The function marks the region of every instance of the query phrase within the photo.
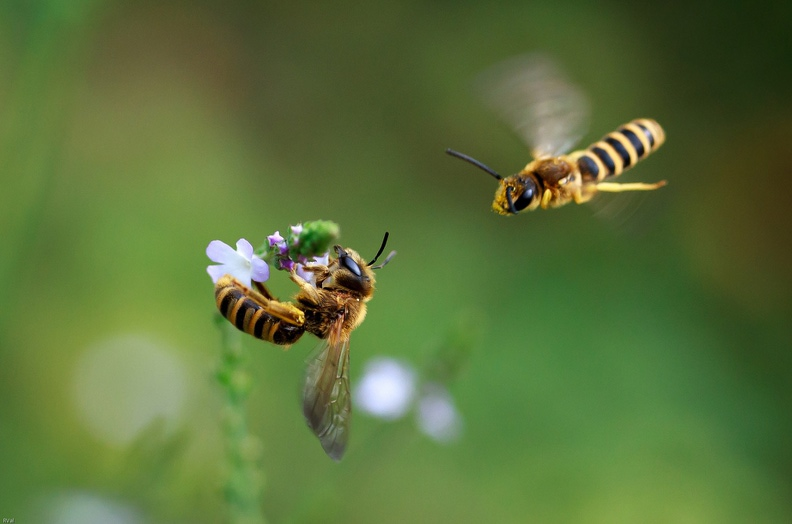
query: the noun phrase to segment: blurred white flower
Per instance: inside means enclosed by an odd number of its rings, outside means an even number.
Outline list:
[[[146,521],[138,510],[128,504],[85,491],[70,491],[53,495],[39,502],[37,509],[39,521],[48,524],[141,524]]]
[[[456,439],[461,432],[461,418],[454,404],[453,399],[445,387],[437,383],[428,383],[423,386],[423,390],[417,406],[416,421],[420,430],[431,438],[441,442],[448,442]]]
[[[354,396],[357,407],[370,415],[389,420],[395,420],[405,415],[411,406],[415,393],[415,387],[416,379],[414,371],[407,365],[397,360],[383,357],[376,357],[369,360],[366,364],[363,378],[358,382]]]
[[[81,421],[94,437],[112,445],[123,446],[133,441],[143,430],[156,421],[164,422],[166,430],[173,430],[179,425],[183,407],[188,394],[188,370],[180,359],[176,350],[156,340],[137,335],[125,335],[102,340],[86,349],[77,359],[73,373],[73,399]]]
[[[219,240],[212,240],[207,247],[206,254],[213,262],[220,264],[207,266],[207,271],[214,283],[225,274],[229,274],[248,287],[251,285],[251,280],[264,283],[269,277],[269,267],[266,262],[254,254],[252,245],[245,239],[239,239],[236,245],[236,250]]]
[[[462,429],[462,419],[455,406],[452,396],[444,385],[434,382],[427,382],[419,385],[415,371],[408,365],[395,359],[384,357],[374,357],[366,363],[363,376],[354,392],[354,399],[357,407],[370,415],[388,420],[394,420],[402,417],[414,408],[416,423],[420,431],[434,440],[443,443],[451,442],[460,436]]]

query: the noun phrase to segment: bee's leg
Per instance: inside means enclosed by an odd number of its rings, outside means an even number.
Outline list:
[[[304,331],[305,319],[305,313],[290,303],[281,302],[274,300],[269,300],[250,289],[247,299],[258,303],[262,308],[251,316],[243,331],[254,336],[283,347],[287,351],[301,336]]]
[[[291,280],[300,287],[300,299],[308,301],[315,305],[318,305],[320,300],[317,288],[298,275],[293,269],[290,273]]]
[[[663,180],[653,184],[643,183],[613,183],[603,182],[596,184],[597,191],[608,192],[641,191],[642,190],[654,190],[666,185],[666,181]]]
[[[266,312],[270,315],[295,326],[302,326],[305,322],[305,313],[290,303],[280,302],[272,300],[263,305]]]
[[[320,284],[330,276],[330,273],[327,266],[320,264],[307,264],[302,267],[306,271],[314,273],[316,281],[318,285]]]
[[[542,209],[547,209],[548,206],[552,197],[552,192],[548,189],[546,189],[542,196],[541,200],[540,205]]]
[[[295,326],[302,326],[306,320],[303,312],[292,304],[286,302],[282,302],[272,299],[270,294],[266,287],[262,285],[268,297],[252,289],[248,289],[246,295],[248,299],[254,301],[265,310],[270,315]],[[244,288],[244,286],[235,281],[240,287]]]
[[[596,193],[596,189],[591,187],[587,187],[578,189],[573,195],[574,202],[578,204],[582,204],[587,202],[591,200]]]
[[[254,281],[253,283],[260,294],[266,298],[270,300],[279,300],[272,295],[268,289],[263,283]]]

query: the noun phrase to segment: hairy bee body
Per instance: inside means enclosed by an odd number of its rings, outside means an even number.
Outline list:
[[[361,324],[366,314],[366,303],[373,297],[375,281],[373,270],[383,267],[396,252],[391,253],[382,265],[371,267],[383,250],[388,237],[387,233],[382,246],[372,262],[365,264],[360,256],[353,250],[335,246],[337,257],[327,266],[317,264],[304,266],[304,270],[313,273],[312,283],[291,271],[290,278],[300,288],[290,303],[275,300],[263,284],[257,284],[258,291],[248,288],[230,275],[223,275],[215,284],[216,305],[221,314],[238,329],[262,340],[287,347],[297,341],[307,331],[323,341],[321,349],[308,363],[303,394],[303,411],[307,424],[319,439],[325,452],[335,460],[340,460],[345,450],[351,413],[351,397],[349,385],[349,340],[351,332]]]
[[[297,307],[305,313],[305,330],[322,339],[326,339],[330,334],[338,319],[342,319],[340,330],[344,333],[350,333],[361,324],[366,314],[366,303],[370,297],[364,298],[335,290],[331,291],[322,289],[317,293],[318,303],[313,303],[311,299],[299,295],[295,298]]]

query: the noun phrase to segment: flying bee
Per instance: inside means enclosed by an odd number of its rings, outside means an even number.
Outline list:
[[[320,349],[308,363],[303,392],[303,411],[307,424],[318,438],[327,455],[337,461],[342,458],[348,439],[351,410],[349,378],[349,342],[351,333],[364,321],[368,301],[372,298],[375,288],[374,271],[386,265],[397,252],[392,251],[380,265],[373,265],[385,249],[388,237],[386,232],[379,251],[367,265],[355,250],[334,246],[336,257],[331,259],[328,265],[314,264],[305,266],[303,270],[313,273],[315,284],[303,279],[292,269],[289,277],[300,288],[291,302],[282,302],[276,299],[262,283],[256,283],[257,290],[248,288],[229,275],[222,276],[215,285],[216,304],[222,315],[239,329],[259,339],[289,347],[307,331],[321,339]]]
[[[513,215],[525,210],[559,207],[573,201],[579,204],[589,201],[599,192],[616,192],[653,190],[664,186],[667,182],[645,183],[616,183],[610,181],[659,148],[666,138],[661,126],[653,119],[636,119],[622,126],[585,149],[565,154],[584,132],[588,112],[587,103],[578,89],[568,82],[550,60],[540,55],[530,55],[507,61],[485,74],[482,81],[485,97],[491,106],[520,133],[530,148],[534,159],[516,174],[504,177],[474,158],[450,149],[446,153],[475,165],[497,179],[499,183],[492,205],[493,211],[502,215]]]

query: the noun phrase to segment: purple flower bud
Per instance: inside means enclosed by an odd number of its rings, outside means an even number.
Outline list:
[[[285,239],[280,235],[279,231],[277,231],[273,234],[266,237],[268,241],[270,246],[273,247],[280,244],[285,242]]]
[[[294,264],[296,263],[290,259],[286,258],[282,258],[278,260],[278,262],[279,268],[283,270],[290,271],[294,268]]]

